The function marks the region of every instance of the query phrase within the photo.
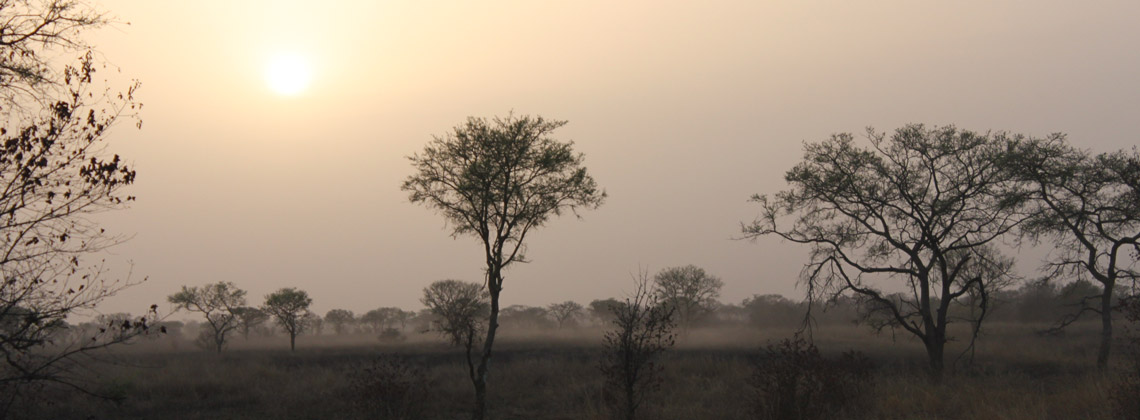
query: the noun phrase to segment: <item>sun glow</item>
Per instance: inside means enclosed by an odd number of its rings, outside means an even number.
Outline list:
[[[265,73],[266,81],[270,89],[279,94],[287,96],[295,96],[304,91],[310,83],[312,76],[311,68],[307,60],[299,54],[288,53],[276,55],[267,63]]]

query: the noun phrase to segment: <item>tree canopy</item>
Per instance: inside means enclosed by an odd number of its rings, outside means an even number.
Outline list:
[[[743,227],[745,238],[774,235],[792,242],[811,245],[811,258],[802,275],[810,299],[822,300],[851,292],[863,299],[876,325],[902,328],[920,339],[925,345],[933,375],[941,375],[953,304],[985,307],[994,278],[981,274],[1009,272],[1001,267],[1011,263],[992,247],[1023,220],[1022,205],[1024,197],[1007,161],[1009,148],[1020,136],[997,133],[976,133],[951,126],[931,127],[915,124],[898,129],[890,137],[869,129],[870,147],[859,146],[850,134],[837,134],[824,141],[805,145],[804,159],[784,175],[790,188],[772,196],[756,195],[752,199],[763,207],[761,218]],[[888,281],[901,282],[905,293],[885,293],[878,285]]]
[[[480,239],[484,248],[486,281],[491,305],[479,368],[472,378],[476,396],[474,417],[481,420],[486,414],[486,374],[498,325],[499,299],[503,281],[503,271],[513,263],[525,261],[525,239],[532,229],[542,226],[552,217],[583,208],[597,208],[606,197],[583,165],[584,156],[573,152],[571,142],[562,142],[550,137],[551,132],[567,123],[528,116],[517,117],[512,114],[504,118],[485,119],[472,117],[442,137],[435,137],[422,152],[409,157],[415,172],[401,185],[412,203],[423,204],[440,212],[453,229],[453,236],[472,235]]]

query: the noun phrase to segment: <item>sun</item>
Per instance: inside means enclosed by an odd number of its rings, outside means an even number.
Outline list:
[[[311,68],[305,57],[294,53],[283,53],[272,57],[265,67],[265,78],[269,88],[280,95],[293,96],[300,94],[309,86],[312,76]]]

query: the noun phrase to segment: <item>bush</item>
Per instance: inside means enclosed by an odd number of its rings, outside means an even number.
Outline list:
[[[405,340],[406,338],[402,331],[398,329],[394,328],[386,328],[380,333],[378,337],[381,341],[386,342],[400,342]]]
[[[865,401],[864,394],[870,385],[871,362],[864,355],[853,351],[845,353],[836,359],[827,359],[821,356],[817,348],[800,336],[766,347],[763,356],[757,363],[749,382],[755,389],[754,414],[759,419],[798,420],[833,418],[846,411],[849,415]]]
[[[1122,300],[1118,308],[1131,324],[1126,330],[1127,342],[1123,348],[1122,355],[1128,362],[1128,367],[1120,374],[1110,392],[1110,398],[1113,404],[1114,417],[1121,419],[1140,419],[1140,337],[1135,330],[1135,324],[1140,321],[1140,297],[1134,296]]]
[[[392,356],[375,358],[369,365],[354,370],[349,373],[351,393],[355,408],[367,417],[394,420],[411,420],[429,417],[432,385],[422,368],[411,363],[403,358]]]

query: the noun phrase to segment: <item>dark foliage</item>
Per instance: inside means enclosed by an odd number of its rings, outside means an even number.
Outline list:
[[[371,363],[349,373],[351,394],[355,407],[361,414],[373,418],[392,420],[413,420],[428,417],[431,410],[433,384],[429,381],[422,367],[398,356],[386,356],[374,359]]]
[[[850,351],[835,359],[825,359],[814,345],[798,336],[767,347],[762,358],[757,364],[750,380],[755,392],[754,418],[788,420],[829,419],[842,413],[851,416],[861,404],[866,402],[864,396],[870,385],[871,363],[862,353]]]

